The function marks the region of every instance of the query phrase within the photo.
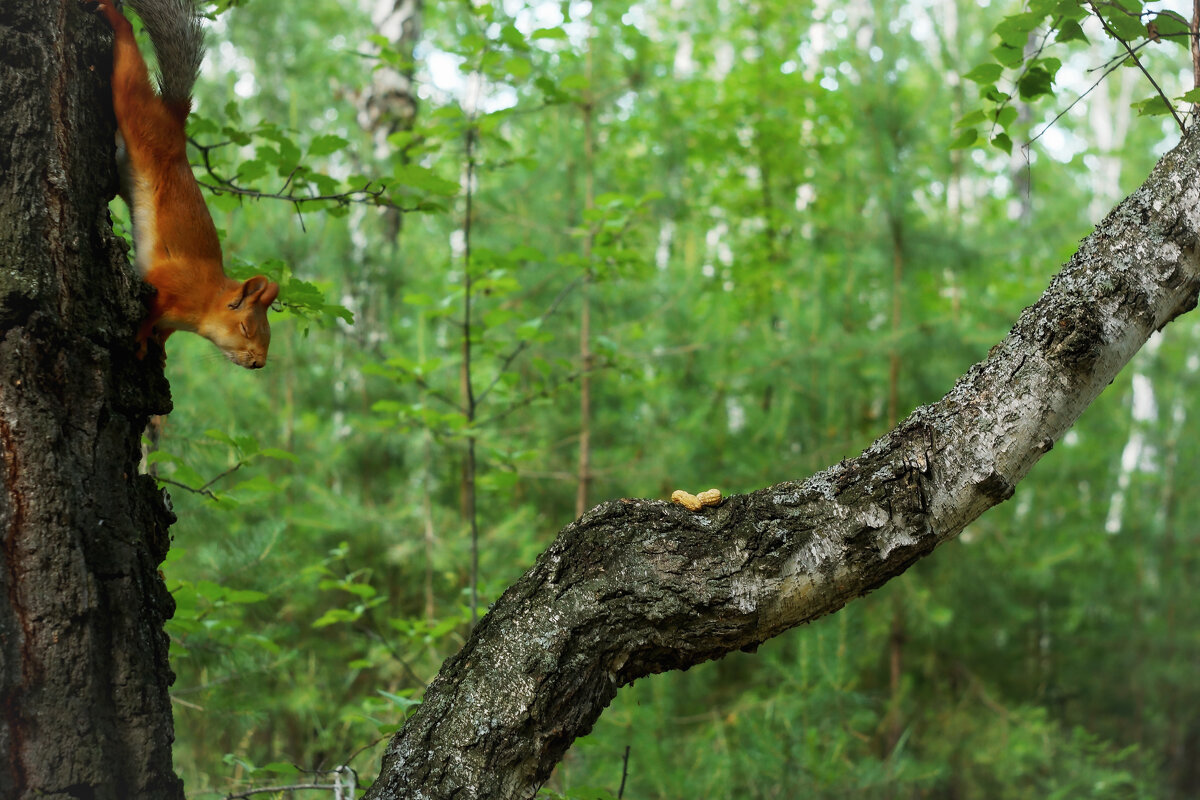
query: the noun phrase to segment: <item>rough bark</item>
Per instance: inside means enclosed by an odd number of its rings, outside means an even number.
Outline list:
[[[114,194],[113,130],[107,83],[110,41],[102,22],[83,12],[76,0],[0,3],[0,307],[0,781],[0,798],[182,799],[182,785],[171,769],[168,641],[161,627],[175,606],[156,570],[168,547],[167,527],[173,518],[151,479],[137,474],[140,435],[150,414],[169,411],[169,390],[154,359],[137,361],[132,337],[145,310],[124,249],[112,235],[106,201]]]
[[[1012,495],[1017,484],[1156,330],[1196,304],[1200,273],[1196,249],[1200,232],[1200,137],[1194,129],[1159,164],[1145,184],[1102,222],[1034,305],[1024,311],[1008,336],[966,373],[940,402],[920,408],[860,455],[800,482],[782,483],[695,514],[659,501],[621,500],[604,503],[567,527],[522,578],[504,593],[458,654],[446,662],[420,708],[390,744],[369,798],[531,798],[575,737],[586,734],[619,687],[651,673],[683,668],[745,648],[835,610],[886,582],[957,534],[981,513]]]

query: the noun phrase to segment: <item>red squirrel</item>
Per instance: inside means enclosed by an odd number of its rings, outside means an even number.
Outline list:
[[[185,124],[191,109],[191,95],[203,54],[203,34],[192,0],[129,0],[148,32],[158,60],[161,95],[155,91],[129,22],[112,0],[95,0],[87,5],[97,8],[114,31],[112,101],[118,127],[117,150],[121,194],[130,209],[137,269],[156,290],[148,316],[138,331],[139,357],[144,357],[150,337],[162,344],[174,330],[192,331],[210,340],[235,364],[257,370],[265,365],[270,338],[267,311],[279,293],[279,286],[260,274],[241,283],[225,275],[217,232],[187,158]]]

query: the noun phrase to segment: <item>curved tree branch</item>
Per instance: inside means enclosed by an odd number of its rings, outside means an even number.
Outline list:
[[[642,676],[692,665],[755,646],[773,636],[833,611],[893,578],[1005,498],[1155,331],[1195,305],[1200,284],[1200,136],[1193,127],[1138,191],[1116,208],[1086,240],[1037,303],[1024,311],[1008,336],[964,375],[940,402],[920,408],[856,459],[845,461],[802,482],[779,484],[695,514],[660,501],[617,500],[600,505],[564,529],[528,572],[502,595],[459,653],[446,662],[420,708],[390,744],[369,798],[531,798],[576,736],[586,734],[618,689]]]

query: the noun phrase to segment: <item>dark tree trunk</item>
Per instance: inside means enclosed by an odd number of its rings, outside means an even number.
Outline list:
[[[111,63],[107,28],[72,0],[6,1],[0,9],[0,331],[0,798],[182,799],[182,786],[171,766],[172,721],[168,688],[172,680],[163,625],[175,606],[156,570],[168,550],[167,528],[173,518],[153,480],[138,474],[140,437],[150,414],[170,410],[169,390],[155,359],[135,360],[133,337],[142,314],[140,281],[132,276],[125,251],[111,233],[106,202],[114,193],[113,130],[107,79]]]
[[[1025,310],[1010,333],[939,402],[919,409],[861,455],[801,482],[780,484],[694,514],[661,501],[621,500],[604,503],[567,527],[524,577],[506,591],[427,690],[423,704],[388,746],[380,776],[367,798],[531,798],[573,740],[588,731],[619,687],[650,674],[689,666],[758,644],[788,629],[829,613],[898,575],[991,507],[1011,496],[1019,482],[1155,331],[1195,305],[1200,284],[1200,135],[1195,125],[1178,148],[1165,156],[1145,184],[1101,222],[1035,305]]]

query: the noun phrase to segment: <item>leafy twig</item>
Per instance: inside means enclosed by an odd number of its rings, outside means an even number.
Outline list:
[[[1136,65],[1146,77],[1164,102],[1182,132],[1184,128],[1184,124],[1174,107],[1150,72],[1144,66],[1133,48],[1110,27],[1108,23],[1101,15],[1094,1],[1089,0],[1089,5],[1108,34],[1121,43]]]
[[[1091,86],[1078,96],[1065,108],[1061,111],[1048,123],[1042,129],[1038,134],[1030,139],[1023,147],[1027,148],[1039,139],[1063,117],[1068,113],[1112,73],[1122,66],[1127,56],[1119,56],[1110,60],[1104,72]],[[1150,42],[1148,40],[1138,45],[1135,49],[1140,49]]]
[[[420,209],[413,207],[403,206],[385,198],[387,188],[384,184],[373,185],[375,181],[369,181],[361,188],[333,194],[297,195],[286,191],[299,170],[298,166],[293,168],[278,192],[270,192],[246,188],[236,183],[237,176],[228,178],[219,173],[213,164],[210,155],[211,151],[232,143],[228,141],[205,145],[189,137],[189,142],[200,152],[205,172],[215,181],[215,185],[204,181],[198,181],[199,185],[217,194],[224,193],[256,199],[275,199],[288,201],[296,205],[298,213],[301,203],[332,201],[344,206],[353,203],[369,203],[375,206],[389,208],[402,212],[412,212]]]

